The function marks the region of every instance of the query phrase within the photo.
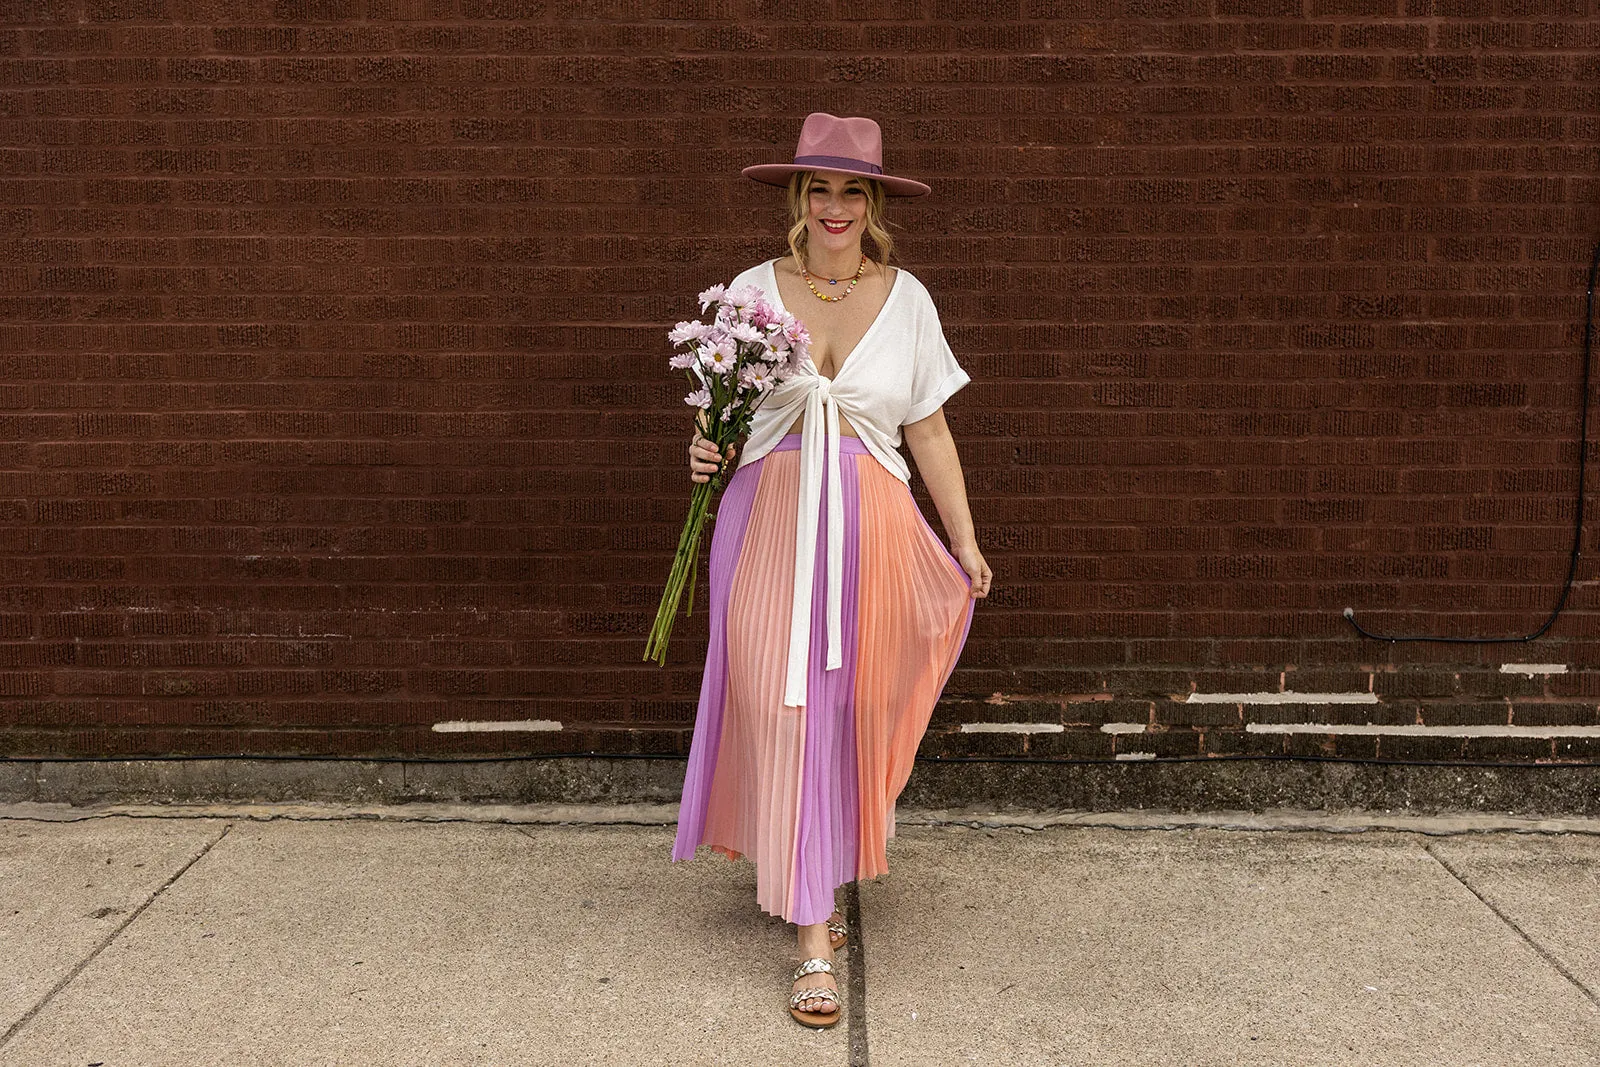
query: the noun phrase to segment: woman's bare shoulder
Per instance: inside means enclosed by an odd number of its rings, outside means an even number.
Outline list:
[[[766,261],[762,261],[746,268],[736,275],[728,285],[735,286],[743,284],[755,284],[761,287],[765,288],[765,275]]]

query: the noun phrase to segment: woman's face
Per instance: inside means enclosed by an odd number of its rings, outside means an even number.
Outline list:
[[[847,252],[860,247],[868,206],[868,199],[863,180],[856,176],[832,171],[817,171],[810,182],[808,193],[808,239],[812,247],[833,252]]]

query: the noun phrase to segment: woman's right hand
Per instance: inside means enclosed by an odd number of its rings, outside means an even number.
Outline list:
[[[689,447],[690,479],[697,482],[706,482],[720,469],[720,465],[715,443],[702,437],[697,427]],[[735,446],[730,443],[727,447],[727,459],[731,460],[735,453]]]

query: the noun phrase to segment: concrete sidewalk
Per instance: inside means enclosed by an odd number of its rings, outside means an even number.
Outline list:
[[[839,892],[855,928],[838,970],[846,1020],[827,1032],[800,1028],[783,1007],[796,954],[790,926],[754,908],[752,867],[703,851],[696,862],[670,865],[673,806],[591,809],[449,805],[77,809],[13,804],[0,811],[0,1067],[170,1065],[828,1065],[1369,1065],[1593,1067],[1600,1056],[1600,822],[1531,823],[1481,816],[1451,821],[1351,814],[1018,816],[901,812],[887,876]]]

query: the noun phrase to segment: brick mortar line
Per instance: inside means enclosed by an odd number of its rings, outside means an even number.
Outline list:
[[[1531,936],[1504,911],[1479,890],[1460,872],[1438,853],[1431,842],[1424,845],[1424,850],[1462,885],[1584,995],[1595,1007],[1600,1007],[1600,997],[1554,955]]]
[[[4,1034],[0,1034],[0,1049],[2,1049],[106,948],[130,925],[148,909],[156,900],[163,893],[228,834],[232,823],[225,823],[219,832],[165,881],[148,895],[145,901],[120,924],[106,935],[97,945],[15,1022]]]

